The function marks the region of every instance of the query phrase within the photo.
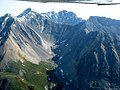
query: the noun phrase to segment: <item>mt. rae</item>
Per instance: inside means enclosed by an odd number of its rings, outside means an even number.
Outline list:
[[[103,17],[91,16],[87,21],[77,17],[73,12],[61,11],[57,13],[53,12],[43,13],[40,14],[31,10],[31,8],[27,8],[24,12],[17,16],[12,16],[9,14],[3,15],[5,16],[0,17],[0,68],[1,72],[0,73],[0,90],[120,90],[120,20],[115,20],[108,18]]]

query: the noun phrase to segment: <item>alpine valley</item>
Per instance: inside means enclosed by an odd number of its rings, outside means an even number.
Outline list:
[[[82,19],[77,17],[73,12],[69,12],[65,10],[61,11],[57,13],[53,12],[42,13],[40,14],[31,10],[31,8],[28,8],[19,15],[17,16],[13,16],[9,14],[3,15],[5,16],[0,17],[0,90],[120,90],[120,20],[116,20],[104,17],[92,16],[87,20]]]

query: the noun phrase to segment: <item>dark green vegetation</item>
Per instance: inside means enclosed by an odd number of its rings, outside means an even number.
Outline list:
[[[13,90],[45,90],[45,86],[47,89],[50,85],[50,84],[47,79],[47,76],[46,71],[49,70],[53,69],[54,67],[54,65],[50,63],[46,62],[39,62],[41,63],[37,65],[32,63],[28,61],[23,62],[23,63],[20,61],[16,62],[12,62],[9,67],[10,68],[5,71],[7,72],[1,72],[0,75],[0,85],[1,83],[0,87],[1,86],[0,90],[8,90],[8,89]],[[5,85],[2,85],[3,84]],[[7,89],[6,88],[7,86]]]
[[[0,79],[1,85],[0,86],[0,90],[9,90],[7,89],[14,90],[19,90],[17,89],[22,90],[39,90],[37,87],[31,84],[30,84],[26,81],[21,79],[21,77],[15,74],[6,72],[1,72],[0,75]],[[29,89],[32,88],[34,89]]]

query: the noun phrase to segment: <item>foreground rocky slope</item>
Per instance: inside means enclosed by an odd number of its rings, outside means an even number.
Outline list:
[[[65,11],[65,10],[58,13],[52,12],[45,13],[39,14],[35,12],[28,8],[22,13],[18,16],[14,17],[8,14],[0,18],[0,62],[1,60],[0,67],[1,71],[6,73],[6,71],[10,73],[19,75],[22,80],[23,79],[31,85],[26,84],[25,88],[32,85],[35,90],[40,89],[44,89],[48,88],[54,90],[94,90],[119,90],[120,88],[120,58],[119,60],[120,54],[120,20],[114,20],[109,18],[101,17],[91,17],[86,21],[82,19],[77,17],[74,13]],[[32,72],[28,72],[32,66],[34,66]],[[40,78],[43,72],[43,79]],[[35,74],[39,74],[34,78],[33,78]],[[35,81],[39,78],[40,81],[37,82]],[[56,62],[51,61],[50,59],[54,60]],[[2,82],[5,80],[1,78]],[[42,83],[43,80],[46,83]],[[8,84],[6,85],[11,88]],[[47,70],[48,78],[46,72]],[[28,75],[31,74],[31,77]],[[3,87],[2,84],[0,86]],[[7,80],[10,81],[12,80]]]

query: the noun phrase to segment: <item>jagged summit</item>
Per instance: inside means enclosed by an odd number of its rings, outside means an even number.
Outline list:
[[[61,11],[57,13],[53,12],[43,13],[41,15],[49,20],[51,20],[56,23],[63,24],[74,25],[79,23],[83,20],[82,19],[77,17],[77,15],[72,12],[69,12],[65,10],[64,10],[62,11]]]
[[[20,15],[16,16],[19,18],[26,15],[27,14],[31,11],[31,8],[27,8],[27,9],[23,11]]]
[[[53,22],[56,23],[70,25],[75,25],[81,22],[82,21],[84,20],[82,19],[77,17],[77,15],[72,12],[69,12],[65,10],[61,11],[57,13],[53,11],[51,12],[43,13],[39,14],[31,10],[33,9],[29,8],[27,9],[21,13],[21,14],[16,17],[21,18],[24,16],[28,18],[36,17],[34,15],[42,16],[43,18]]]

